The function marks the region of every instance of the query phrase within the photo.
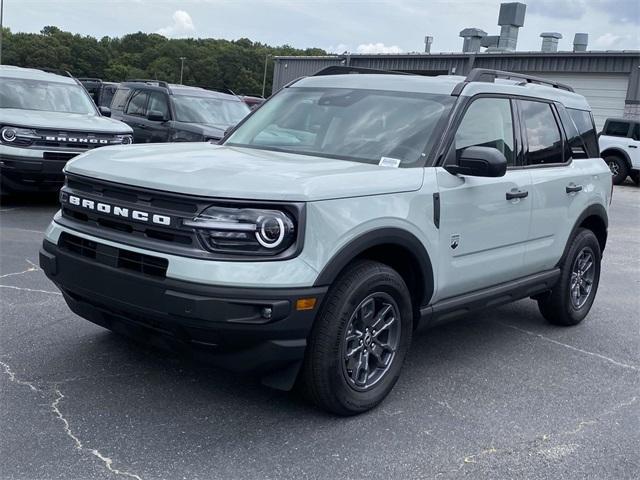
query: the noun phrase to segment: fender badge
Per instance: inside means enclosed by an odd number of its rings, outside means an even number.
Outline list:
[[[452,234],[451,236],[450,247],[455,250],[459,245],[460,241],[460,235],[458,234]]]

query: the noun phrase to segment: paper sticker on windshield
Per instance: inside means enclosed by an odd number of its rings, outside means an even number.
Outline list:
[[[379,164],[379,166],[383,166],[387,167],[398,168],[402,160],[398,159],[389,157],[381,157]]]

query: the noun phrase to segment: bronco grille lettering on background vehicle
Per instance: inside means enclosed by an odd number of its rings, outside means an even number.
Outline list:
[[[80,197],[62,192],[61,197],[61,201],[70,205],[112,216],[135,220],[142,222],[168,226],[172,225],[172,219],[170,216],[151,213],[142,211],[95,201],[90,199]]]

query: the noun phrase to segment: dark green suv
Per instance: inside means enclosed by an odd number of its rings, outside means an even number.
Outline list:
[[[111,104],[112,117],[129,124],[134,132],[134,143],[219,141],[224,135],[225,131],[234,126],[250,112],[249,107],[236,96],[195,87],[180,85],[171,85],[163,81],[149,80],[130,80],[119,85]]]

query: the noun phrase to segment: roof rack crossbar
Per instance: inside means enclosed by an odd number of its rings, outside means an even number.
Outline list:
[[[361,67],[355,67],[343,65],[335,65],[326,67],[316,72],[313,76],[341,75],[342,74],[381,74],[404,75],[415,75],[411,73],[389,70],[384,70]]]
[[[467,82],[494,82],[496,78],[523,80],[520,85],[531,83],[546,85],[571,92],[575,92],[572,86],[546,79],[525,74],[501,71],[492,69],[475,68],[470,71],[465,80]]]
[[[169,88],[169,84],[165,81],[154,79],[128,79],[124,81],[126,82],[133,83],[139,83],[156,84],[159,86],[166,88]]]

